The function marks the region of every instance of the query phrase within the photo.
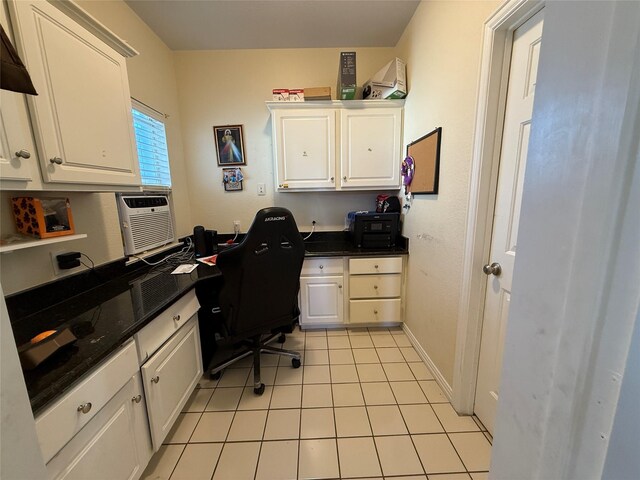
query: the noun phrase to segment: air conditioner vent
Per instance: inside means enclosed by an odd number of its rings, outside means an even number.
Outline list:
[[[134,197],[121,195],[118,199],[118,205],[126,255],[132,255],[165,245],[174,241],[174,234],[170,204],[166,195],[152,196],[142,196]]]

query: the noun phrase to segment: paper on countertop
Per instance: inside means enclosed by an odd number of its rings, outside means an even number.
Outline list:
[[[197,259],[198,261],[210,266],[215,266],[216,264],[217,254],[207,257],[199,258]]]
[[[188,274],[190,273],[197,268],[197,264],[182,264],[172,271],[171,274]]]

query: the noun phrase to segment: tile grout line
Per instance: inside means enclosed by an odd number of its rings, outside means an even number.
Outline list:
[[[375,436],[372,423],[369,414],[363,388],[360,379],[360,375],[358,371],[358,383],[362,395],[364,407],[364,410],[366,414],[370,429],[371,433],[371,437],[374,447],[378,461],[378,464],[380,468],[381,475],[384,479],[384,471],[379,452],[378,446],[375,440]],[[373,342],[369,332],[369,337],[373,345]],[[386,378],[386,374],[383,368],[383,372]],[[377,353],[376,349],[376,356],[379,358]],[[337,436],[337,430],[336,433]]]

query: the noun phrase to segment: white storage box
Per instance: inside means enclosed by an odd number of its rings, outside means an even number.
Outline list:
[[[370,79],[365,84],[363,88],[363,99],[400,99],[406,97],[407,93],[406,76],[406,65],[404,61],[396,57]]]

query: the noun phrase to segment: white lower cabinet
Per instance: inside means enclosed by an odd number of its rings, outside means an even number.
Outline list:
[[[403,262],[403,257],[375,257],[370,258],[349,258],[349,283],[350,287],[349,314],[350,323],[385,324],[402,322]]]
[[[192,290],[158,316],[104,361],[83,380],[36,418],[36,429],[43,459],[46,464],[49,479],[75,479],[136,480],[141,476],[153,453],[157,451],[193,391],[203,372],[197,314],[199,304]],[[163,338],[158,338],[157,332],[162,332]],[[145,352],[145,357],[139,357],[139,352]]]
[[[141,369],[145,391],[153,447],[156,452],[159,448],[202,375],[203,371],[197,318],[195,314],[180,330],[143,365]]]
[[[340,257],[334,258],[315,258],[305,259],[301,272],[300,285],[300,308],[301,312],[300,323],[302,327],[326,326],[344,323],[344,303],[343,284],[344,260]]]
[[[153,453],[149,436],[148,423],[140,372],[132,376],[129,380],[79,432],[46,464],[49,479],[85,480],[90,479],[125,479],[134,480],[140,477]]]
[[[353,257],[311,258],[304,261],[300,281],[300,325],[304,328],[322,328],[355,324],[361,326],[381,324],[397,324],[403,322],[404,274],[404,257],[396,256],[387,257]]]

